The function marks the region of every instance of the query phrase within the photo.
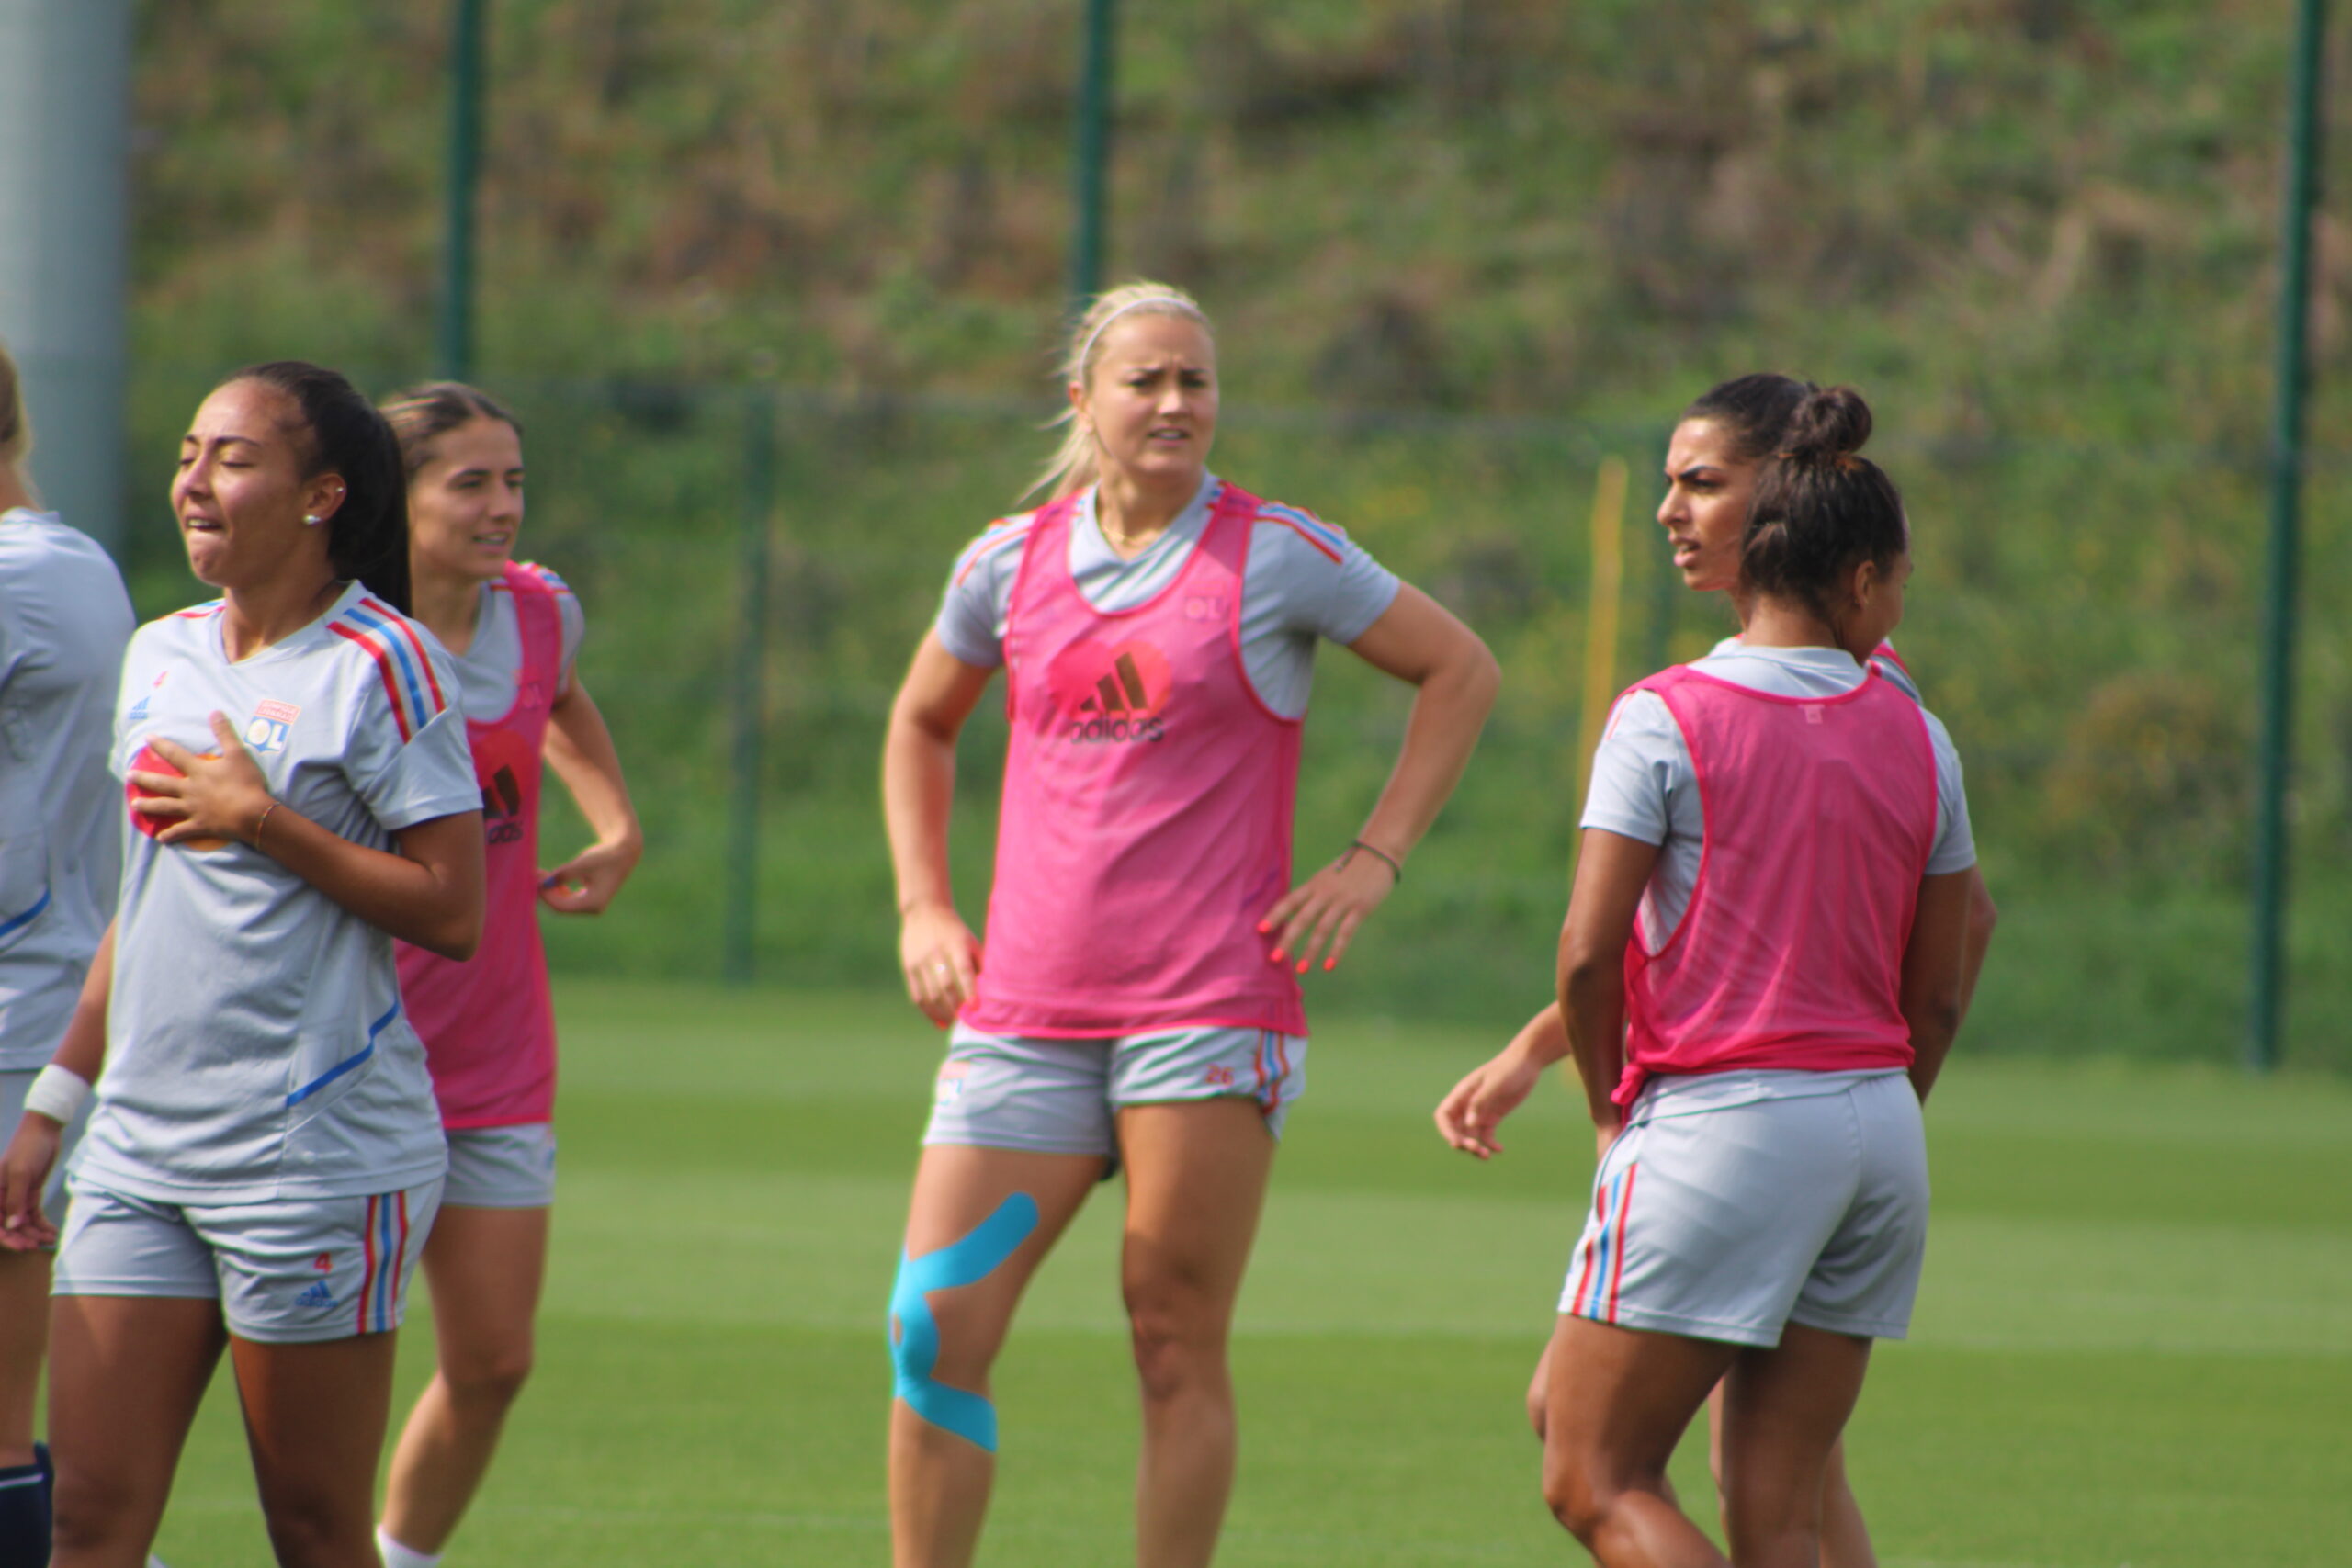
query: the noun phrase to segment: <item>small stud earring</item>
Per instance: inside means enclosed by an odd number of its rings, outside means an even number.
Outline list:
[[[322,519],[315,514],[305,514],[303,521],[307,526],[317,526],[322,523]]]

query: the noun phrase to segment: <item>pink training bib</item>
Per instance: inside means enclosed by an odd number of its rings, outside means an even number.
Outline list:
[[[1301,725],[1268,710],[1250,682],[1240,651],[1238,613],[1258,499],[1226,484],[1178,580],[1153,600],[1130,611],[1101,612],[1085,602],[1069,570],[1069,536],[1078,496],[1064,496],[1035,514],[1009,604],[1005,648],[1011,732],[983,965],[966,1021],[993,1033],[1097,1038],[1171,1026],[1238,1026],[1304,1035],[1306,1022],[1295,976],[1273,961],[1256,924],[1286,890]]]
[[[455,1129],[542,1122],[551,1120],[555,1082],[555,1035],[543,943],[537,921],[537,838],[544,739],[562,669],[562,626],[555,591],[528,565],[509,562],[501,586],[513,595],[523,656],[512,705],[496,722],[468,721],[468,736],[484,807],[486,899],[482,938],[472,960],[458,963],[405,943],[396,944],[400,981],[410,1019],[424,1043],[445,1127]]]
[[[1839,1071],[1907,1067],[1913,1055],[1898,1000],[1902,963],[1937,826],[1938,801],[1932,741],[1921,709],[1874,671],[1853,691],[1830,698],[1797,698],[1754,691],[1680,666],[1635,684],[1663,699],[1689,747],[1702,807],[1703,846],[1696,885],[1684,918],[1656,953],[1645,951],[1638,927],[1625,951],[1626,1066],[1613,1100],[1628,1108],[1649,1076],[1755,1068]]]

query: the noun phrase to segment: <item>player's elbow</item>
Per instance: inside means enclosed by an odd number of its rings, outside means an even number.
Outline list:
[[[1972,889],[1968,917],[1969,935],[1973,946],[1980,953],[1988,945],[1999,918],[1997,908],[1980,878],[1974,884]]]
[[[479,885],[467,895],[449,900],[447,907],[437,911],[428,929],[410,938],[413,944],[437,955],[457,962],[469,961],[479,949],[484,922],[483,897]]]

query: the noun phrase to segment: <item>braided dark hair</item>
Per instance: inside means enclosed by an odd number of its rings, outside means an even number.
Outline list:
[[[255,381],[284,393],[296,406],[311,443],[306,479],[333,471],[345,480],[345,498],[328,522],[330,564],[338,579],[359,581],[370,593],[407,615],[411,607],[405,468],[398,442],[386,420],[346,378],[331,369],[303,361],[277,361],[248,367],[228,379]]]
[[[1899,492],[1891,479],[1873,462],[1858,455],[1873,428],[1869,406],[1856,389],[1841,386],[1809,391],[1789,418],[1779,449],[1770,454],[1759,474],[1742,538],[1739,590],[1802,604],[1826,620],[1833,620],[1831,596],[1844,576],[1865,559],[1889,570],[1909,549],[1909,535]]]

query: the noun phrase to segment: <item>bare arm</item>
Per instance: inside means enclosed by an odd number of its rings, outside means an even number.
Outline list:
[[[948,856],[948,832],[953,802],[957,737],[995,671],[956,660],[932,632],[925,633],[893,705],[887,730],[883,762],[883,802],[901,921],[900,957],[910,1000],[944,1028],[972,996],[980,960],[979,942],[956,911]]]
[[[1467,765],[1499,685],[1499,666],[1477,635],[1420,591],[1406,583],[1389,608],[1349,648],[1373,666],[1418,688],[1396,763],[1359,838],[1377,854],[1348,851],[1288,894],[1270,910],[1261,929],[1278,930],[1273,957],[1295,957],[1299,972],[1306,973],[1320,948],[1326,970],[1337,966],[1358,926],[1394,889],[1400,867],[1437,817]]]
[[[262,851],[354,915],[394,937],[452,959],[469,959],[480,939],[485,904],[481,818],[478,808],[412,825],[392,834],[398,853],[359,846],[303,817],[269,795],[266,779],[225,716],[216,712],[210,721],[221,751],[201,758],[167,739],[155,740],[154,750],[186,776],[135,772],[131,780],[154,794],[135,803],[133,809],[168,823],[156,837],[164,845],[192,839],[230,838]]]
[[[1984,881],[1980,866],[1972,866],[1968,872],[1970,897],[1961,1001],[1962,1021],[1966,1019],[1997,921],[1997,909]]]
[[[27,1110],[0,1161],[0,1247],[21,1252],[54,1244],[57,1233],[52,1220],[40,1210],[42,1190],[60,1151],[64,1124],[50,1115]],[[51,1064],[93,1085],[103,1070],[106,1053],[107,1012],[114,963],[115,929],[111,922],[95,953],[67,1031]]]
[[[1973,931],[1973,870],[1923,877],[1911,933],[1904,957],[1899,997],[1900,1010],[1909,1026],[1915,1060],[1908,1073],[1920,1100],[1926,1102],[1966,1010],[1968,956]]]
[[[1620,1112],[1610,1098],[1623,1071],[1623,962],[1637,908],[1660,847],[1598,829],[1584,830],[1570,908],[1562,933],[1558,968],[1559,1000],[1537,1014],[1497,1057],[1464,1077],[1437,1108],[1437,1125],[1449,1145],[1484,1159],[1500,1151],[1495,1134],[1504,1117],[1522,1103],[1549,1065],[1573,1055],[1586,1088],[1590,1112],[1604,1145],[1621,1122]]]
[[[575,673],[551,709],[542,755],[577,803],[596,841],[541,878],[541,900],[564,914],[598,914],[607,907],[643,854],[642,831],[628,791],[617,750],[601,712]]]

